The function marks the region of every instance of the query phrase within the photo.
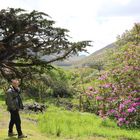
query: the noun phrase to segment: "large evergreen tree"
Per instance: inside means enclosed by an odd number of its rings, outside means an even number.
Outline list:
[[[20,67],[24,68],[26,67],[39,66],[37,65],[44,66],[49,66],[52,62],[64,59],[70,55],[72,54],[76,54],[80,51],[86,51],[86,46],[90,46],[90,41],[73,42],[69,41],[68,30],[66,29],[54,27],[55,22],[46,14],[45,13],[36,11],[28,12],[22,9],[19,9],[9,8],[7,9],[2,9],[0,12],[0,69],[1,75],[2,75],[7,78],[9,73],[13,73],[22,77],[22,73],[20,73],[19,68]],[[48,57],[47,56],[48,60],[44,61],[41,59],[43,55],[50,56],[52,57]]]

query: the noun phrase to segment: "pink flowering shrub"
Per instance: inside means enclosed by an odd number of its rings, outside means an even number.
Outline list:
[[[96,90],[92,91],[93,87],[91,87],[88,90],[86,95],[88,96],[89,92],[91,97],[89,101],[91,106],[96,106],[95,113],[96,113],[102,117],[108,116],[109,117],[116,119],[119,126],[123,126],[123,125],[131,127],[133,126],[140,127],[140,46],[125,46],[121,48],[121,49],[117,54],[113,53],[113,60],[109,67],[109,70],[103,74],[98,78],[98,87],[96,87]]]

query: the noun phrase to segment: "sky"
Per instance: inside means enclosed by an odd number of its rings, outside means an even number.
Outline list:
[[[73,41],[76,41],[89,40],[93,41],[93,47],[88,47],[87,49],[89,53],[90,54],[98,50],[115,41],[117,36],[122,34],[125,30],[129,30],[133,27],[134,23],[140,22],[140,0],[0,0],[0,9],[4,9],[8,7],[17,8],[22,8],[28,11],[36,10],[47,13],[48,14],[52,17],[52,20],[56,21],[55,26],[65,28],[69,30],[70,31],[69,35],[71,36]]]

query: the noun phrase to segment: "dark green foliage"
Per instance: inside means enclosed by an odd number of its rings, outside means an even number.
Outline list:
[[[48,15],[42,12],[35,11],[35,10],[31,12],[30,13],[24,10],[19,8],[17,9],[11,8],[7,8],[9,9],[2,9],[0,12],[0,71],[3,76],[8,79],[12,78],[12,76],[17,76],[21,78],[25,76],[23,74],[21,68],[22,67],[30,67],[39,65],[42,66],[46,66],[48,69],[48,64],[52,63],[52,62],[64,59],[70,55],[71,54],[76,54],[80,51],[86,51],[86,46],[90,46],[90,41],[72,42],[69,41],[69,37],[68,32],[70,32],[66,29],[55,27],[54,28],[54,23],[55,23]],[[41,59],[44,55],[48,56],[48,60],[45,61]]]
[[[37,101],[44,102],[42,101],[46,101],[46,99],[51,97],[52,98],[57,98],[62,97],[60,98],[72,97],[75,91],[71,85],[69,78],[70,74],[61,69],[52,70],[44,69],[46,68],[42,69],[41,73],[37,72],[39,73],[37,74],[31,75],[31,76],[29,79],[27,76],[26,80],[25,78],[26,82],[22,84],[24,85],[22,87],[24,91],[25,95],[25,97],[33,98]],[[40,67],[38,67],[38,71],[41,69],[40,68]]]

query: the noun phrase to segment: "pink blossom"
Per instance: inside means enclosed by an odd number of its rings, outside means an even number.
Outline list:
[[[113,90],[115,93],[117,90],[117,88],[115,86]]]
[[[127,113],[125,112],[120,113],[124,116],[127,116]]]
[[[133,107],[137,106],[137,103],[134,103],[130,105]]]
[[[96,96],[96,100],[103,100],[103,97],[100,96]]]
[[[97,94],[99,92],[97,90],[93,92],[93,94]]]
[[[108,88],[111,87],[112,84],[111,83],[107,83],[103,85],[104,88]]]
[[[136,109],[133,107],[130,108],[126,110],[130,113],[131,113],[135,111]]]
[[[97,79],[101,80],[106,80],[107,78],[107,74],[105,74],[103,75]]]
[[[126,72],[129,68],[129,66],[125,66],[125,67]]]
[[[131,100],[126,100],[125,99],[124,104],[127,104],[131,102]]]
[[[119,122],[123,122],[127,119],[123,118],[119,118],[118,120]]]
[[[122,123],[118,122],[118,125],[120,126],[124,125]]]
[[[93,91],[93,87],[88,87],[88,90]]]
[[[140,105],[140,102],[136,103],[134,103],[130,106],[135,107]]]
[[[127,121],[126,120],[125,124],[129,124],[131,122]]]
[[[140,98],[135,98],[135,101],[140,101]]]
[[[135,65],[134,70],[140,70],[140,67],[136,66]]]
[[[120,110],[124,108],[124,104],[120,104],[119,107]]]
[[[128,96],[129,99],[133,98],[131,97],[133,96]]]
[[[133,70],[133,66],[125,66],[124,70],[126,71],[131,70]]]
[[[107,98],[107,101],[112,101],[114,99],[112,98]]]
[[[112,114],[116,112],[116,110],[112,109],[108,111],[108,114]]]

